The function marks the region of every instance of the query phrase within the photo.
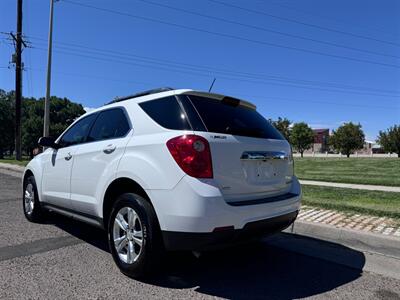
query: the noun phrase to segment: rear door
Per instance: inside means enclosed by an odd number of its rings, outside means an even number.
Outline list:
[[[289,143],[283,137],[265,118],[260,115],[250,103],[242,102],[240,100],[222,96],[214,98],[196,95],[188,95],[182,102],[190,102],[194,107],[207,131],[199,131],[195,133],[201,135],[209,141],[212,155],[213,171],[215,179],[227,201],[247,200],[286,193],[290,189],[291,179],[293,172],[293,162],[291,158],[291,151]]]
[[[100,187],[104,186],[116,172],[119,161],[124,153],[131,129],[131,125],[124,108],[118,107],[105,110],[100,112],[88,135],[87,142],[79,146],[75,154],[75,158],[71,175],[71,200],[73,208],[80,212],[92,215],[96,215],[97,200],[98,194],[101,190]]]

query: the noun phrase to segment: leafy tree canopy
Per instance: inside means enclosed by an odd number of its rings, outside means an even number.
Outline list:
[[[33,149],[37,147],[37,141],[43,134],[44,98],[37,99],[33,98],[23,98],[22,105],[22,149],[32,156]],[[50,100],[50,135],[56,137],[60,135],[76,118],[85,113],[82,105],[73,102],[66,98],[60,98],[52,96]],[[5,150],[14,149],[14,140],[15,136],[14,129],[14,110],[15,96],[13,91],[7,92],[0,90],[0,129],[2,133],[9,133],[9,135],[0,135],[0,158]]]
[[[314,139],[314,133],[312,129],[305,123],[303,122],[299,122],[301,123],[296,123],[294,124],[290,134],[290,141],[293,147],[299,152],[300,152],[302,158],[305,150],[309,149],[313,143]]]
[[[345,154],[348,158],[355,150],[363,148],[365,140],[365,136],[363,132],[361,124],[354,124],[351,122],[348,123],[345,123],[336,130],[337,131],[333,130],[333,134],[330,138],[330,144],[338,151]]]
[[[10,150],[10,145],[12,145],[11,148],[13,148],[15,132],[14,134],[14,119],[15,111],[14,107],[15,101],[14,102],[15,97],[13,92],[6,92],[0,89],[0,133],[1,131],[0,140],[0,158],[3,158],[3,154],[5,150]]]
[[[400,125],[393,125],[395,126],[391,127],[385,131],[380,131],[379,134],[377,141],[383,148],[385,152],[393,153],[397,153],[398,157],[400,157]]]
[[[290,137],[290,131],[289,127],[291,123],[291,121],[286,118],[283,118],[279,117],[278,120],[269,120],[274,127],[278,130],[279,130],[282,135],[289,141]]]

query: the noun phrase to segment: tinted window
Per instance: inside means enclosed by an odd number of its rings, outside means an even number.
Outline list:
[[[162,98],[145,102],[139,104],[142,109],[158,124],[165,128],[179,130],[187,130],[191,129],[185,115],[175,97],[171,96],[171,97]]]
[[[88,141],[96,141],[115,138],[121,137],[126,135],[130,129],[128,121],[122,109],[116,108],[118,109],[112,109],[100,112],[98,117],[95,122],[89,134]]]
[[[209,98],[196,96],[188,96],[200,115],[207,128],[210,132],[222,133],[236,135],[272,139],[284,139],[280,133],[262,116],[255,110],[241,105],[237,105],[237,101],[228,101],[226,102]]]
[[[189,119],[190,124],[193,130],[198,131],[207,131],[201,119],[192,104],[189,98],[185,95],[180,95],[178,96],[180,103],[181,101],[184,111],[185,109],[186,114]]]
[[[87,135],[90,129],[92,124],[96,118],[97,114],[92,114],[80,120],[69,129],[62,137],[59,142],[59,144],[63,147],[65,147],[85,142],[86,140]]]

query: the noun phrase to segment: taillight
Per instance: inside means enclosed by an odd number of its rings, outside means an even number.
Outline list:
[[[194,135],[183,135],[171,139],[167,142],[167,146],[171,154],[177,163],[184,172],[189,175],[193,177],[200,178],[213,178],[211,155],[210,147],[208,141],[204,138],[200,136]]]

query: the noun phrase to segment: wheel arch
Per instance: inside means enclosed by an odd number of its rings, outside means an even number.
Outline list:
[[[22,178],[22,188],[26,179],[30,176],[34,176],[36,184],[36,186],[40,202],[42,198],[42,186],[43,166],[43,161],[42,159],[44,154],[40,154],[31,160],[25,168]]]
[[[26,169],[24,172],[23,176],[23,180],[22,183],[24,184],[26,179],[31,176],[32,176],[36,177],[35,176],[32,170],[30,169]]]
[[[113,180],[108,186],[104,194],[103,201],[102,209],[103,221],[104,227],[107,228],[109,214],[111,213],[111,209],[114,202],[118,196],[124,193],[130,192],[135,193],[141,196],[148,201],[153,208],[154,209],[153,205],[148,195],[142,186],[136,181],[130,178],[126,177],[120,177]]]

